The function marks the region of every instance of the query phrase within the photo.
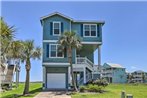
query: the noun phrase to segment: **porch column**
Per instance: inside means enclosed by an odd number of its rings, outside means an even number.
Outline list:
[[[45,83],[46,79],[46,69],[44,65],[43,67],[43,84],[42,85],[43,91],[46,87],[46,81]]]
[[[101,65],[101,45],[98,45],[98,66],[100,69]],[[100,70],[101,72],[101,69]]]
[[[102,74],[101,61],[101,45],[98,45],[98,70],[100,73],[100,78],[102,78]]]
[[[16,70],[16,87],[18,87],[19,81],[19,72],[20,71]]]
[[[68,68],[68,84],[71,84],[71,74],[70,65]],[[68,89],[70,89],[70,86],[68,86]]]
[[[84,85],[86,82],[86,67],[84,67],[83,75],[84,79]]]

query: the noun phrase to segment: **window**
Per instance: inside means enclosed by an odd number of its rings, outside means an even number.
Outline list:
[[[49,50],[50,58],[63,58],[63,50],[61,46],[57,44],[50,44],[50,50],[49,48],[50,52]]]
[[[84,31],[83,29],[84,33],[84,37],[96,37],[97,35],[97,25],[95,24],[84,24]]]
[[[53,22],[53,35],[60,35],[61,33],[61,22]]]

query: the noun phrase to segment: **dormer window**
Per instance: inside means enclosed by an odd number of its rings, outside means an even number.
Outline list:
[[[57,36],[61,35],[61,22],[53,22],[53,35]]]
[[[95,24],[84,24],[83,32],[84,34],[83,33],[84,37],[97,37],[97,25]]]

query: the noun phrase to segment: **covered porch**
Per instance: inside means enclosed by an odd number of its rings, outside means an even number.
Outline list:
[[[77,85],[82,85],[86,83],[90,80],[92,80],[92,76],[93,76],[92,74],[94,70],[93,68],[94,64],[94,51],[98,48],[99,51],[97,52],[100,52],[100,45],[96,44],[83,44],[82,49],[78,50],[75,51],[75,64],[73,64],[73,69],[75,76],[75,80],[76,78]],[[98,61],[100,61],[100,53],[98,53]]]

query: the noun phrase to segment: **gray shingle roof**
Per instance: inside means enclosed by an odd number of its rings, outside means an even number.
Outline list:
[[[54,12],[54,13],[49,14],[40,18],[40,21],[42,21],[42,20],[52,16],[55,15],[59,15],[63,17],[72,21],[72,22],[76,22],[89,23],[97,23],[104,24],[105,22],[105,21],[91,20],[74,20],[74,19],[63,14],[58,12]]]
[[[114,68],[125,68],[123,67],[119,64],[109,63],[105,63],[108,65]]]

